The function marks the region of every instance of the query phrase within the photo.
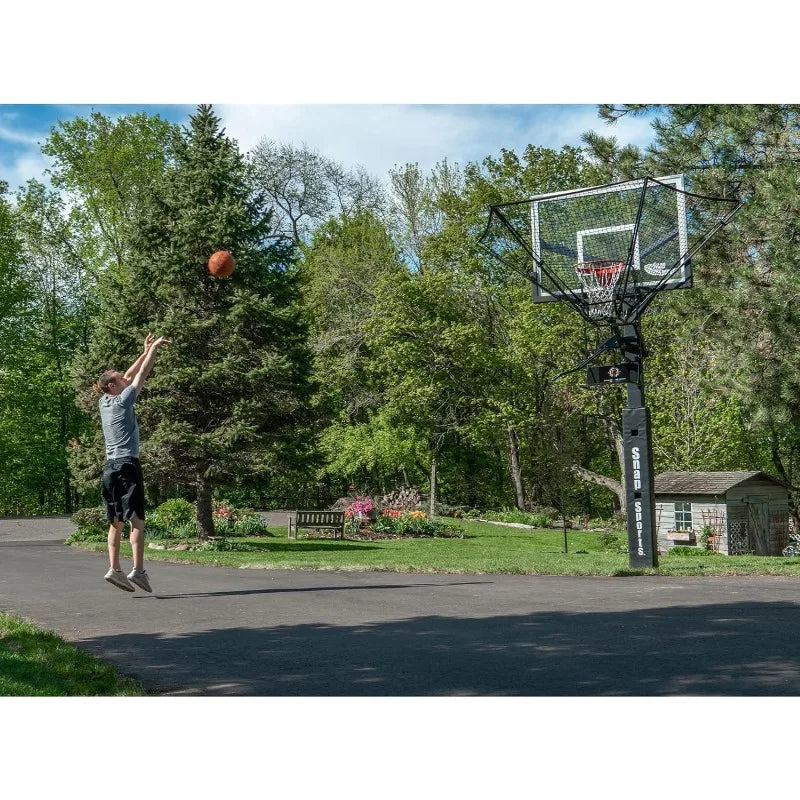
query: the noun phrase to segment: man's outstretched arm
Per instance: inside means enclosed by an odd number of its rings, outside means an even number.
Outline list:
[[[150,348],[155,340],[152,334],[148,332],[144,345],[144,351],[130,367],[125,371],[124,377],[131,382],[139,370]]]
[[[152,369],[159,349],[165,344],[169,344],[171,340],[161,337],[152,342],[132,382],[137,394],[140,392],[143,384],[149,376]]]

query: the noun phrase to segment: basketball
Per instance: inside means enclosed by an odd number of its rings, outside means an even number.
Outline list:
[[[211,274],[217,277],[227,277],[231,275],[235,267],[235,261],[232,255],[227,250],[221,250],[213,253],[210,257],[208,263],[208,268]]]

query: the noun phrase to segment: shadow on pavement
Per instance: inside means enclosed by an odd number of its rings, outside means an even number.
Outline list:
[[[80,645],[117,663],[124,673],[135,675],[153,694],[357,696],[509,695],[537,696],[770,695],[797,695],[800,688],[800,638],[794,634],[800,615],[797,604],[751,602],[613,612],[581,613],[546,613],[480,618],[429,616],[358,625],[304,624],[285,626],[241,627],[183,635],[112,635],[83,640]]]
[[[172,594],[154,593],[150,595],[135,595],[132,600],[156,599],[160,600],[202,597],[237,596],[267,594],[289,594],[293,593],[366,590],[378,590],[407,589],[428,586],[453,586],[483,584],[489,584],[493,581],[468,581],[464,582],[411,583],[403,584],[381,584],[370,586],[320,586],[308,587],[255,589],[208,592],[176,593]]]

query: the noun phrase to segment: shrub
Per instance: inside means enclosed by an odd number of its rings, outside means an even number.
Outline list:
[[[627,541],[622,537],[615,533],[611,532],[605,532],[600,534],[599,538],[601,546],[605,552],[620,553],[628,553],[628,548]]]
[[[398,533],[405,534],[434,536],[440,530],[444,528],[444,524],[430,519],[426,517],[412,516],[410,514],[397,518],[395,521]]]
[[[106,541],[109,524],[107,519],[105,506],[78,509],[73,515],[71,520],[78,528],[64,541],[68,544],[83,541],[87,542]],[[127,535],[127,531],[122,535]]]
[[[619,528],[624,528],[626,524],[624,519],[620,520],[612,518],[593,517],[586,520],[585,524],[588,529]]]
[[[196,551],[227,552],[235,551],[238,552],[254,552],[261,548],[245,542],[234,542],[224,538],[217,538],[198,543],[189,549]]]
[[[381,516],[370,525],[372,531],[380,533],[395,533],[400,535],[427,536],[458,535],[463,539],[463,531],[456,526],[450,525],[438,520],[429,519],[425,512],[417,511],[399,513],[394,510],[388,509],[383,512]]]
[[[265,521],[257,514],[242,516],[234,522],[233,527],[232,535],[239,536],[263,536],[269,533]]]
[[[65,541],[68,545],[77,542],[101,542],[107,540],[107,530],[99,531],[94,528],[81,527],[67,537]]]
[[[704,525],[702,529],[699,538],[703,550],[712,552],[715,539],[714,533],[712,527],[709,525]]]
[[[485,520],[502,522],[524,524],[539,528],[546,528],[553,519],[557,518],[557,512],[553,509],[541,508],[533,512],[522,511],[518,509],[504,509],[501,511],[487,511],[482,515]]]
[[[71,520],[78,528],[100,528],[107,532],[108,524],[105,506],[92,507],[79,509],[72,515]]]
[[[181,499],[172,499],[166,501],[157,507],[147,518],[148,523],[165,528],[170,528],[176,525],[183,525],[191,523],[195,520],[196,514],[195,505],[188,501]]]
[[[705,557],[714,556],[720,556],[721,554],[717,552],[708,550],[703,547],[681,546],[675,546],[669,550],[669,555],[696,556],[701,556]]]
[[[212,518],[215,530],[219,530],[226,533],[232,529],[237,517],[235,510],[231,504],[223,500],[223,501],[214,501],[212,511]]]
[[[194,522],[174,525],[167,528],[156,525],[151,525],[149,521],[146,526],[146,534],[149,539],[158,539],[183,540],[196,538],[197,534],[196,524]]]
[[[395,523],[395,517],[388,515],[382,515],[369,526],[374,531],[380,533],[396,533],[397,529]]]
[[[194,504],[184,499],[176,498],[165,501],[146,517],[146,534],[153,539],[183,539],[196,536],[195,521],[196,513]],[[190,528],[192,533],[186,534]]]
[[[175,524],[185,524],[193,522],[196,516],[196,508],[194,503],[180,498],[175,498],[166,501],[156,508],[156,512],[167,522]]]

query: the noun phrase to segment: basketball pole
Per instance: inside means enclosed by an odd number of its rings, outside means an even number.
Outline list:
[[[623,359],[635,366],[638,374],[638,382],[627,382],[627,406],[622,410],[623,432],[623,446],[625,462],[625,484],[629,554],[629,564],[632,569],[658,567],[658,558],[653,487],[652,443],[649,411],[645,404],[643,373],[644,346],[638,326],[631,324],[623,327]]]

